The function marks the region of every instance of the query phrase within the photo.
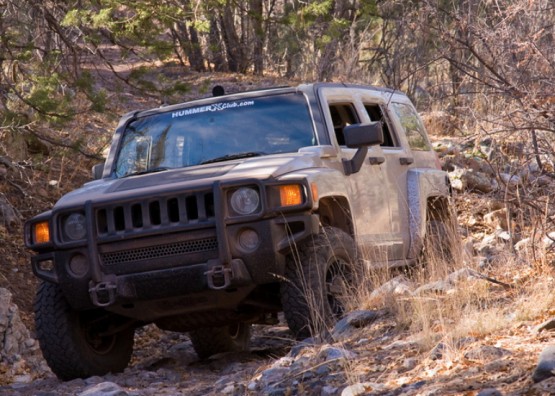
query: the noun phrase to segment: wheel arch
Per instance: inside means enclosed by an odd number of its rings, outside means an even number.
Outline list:
[[[333,227],[338,228],[354,238],[355,234],[354,225],[350,205],[346,197],[340,196],[329,196],[319,199],[317,214],[319,215],[320,221],[322,227]]]
[[[417,258],[422,247],[423,241],[426,231],[426,224],[428,220],[447,220],[450,214],[450,200],[451,192],[449,180],[447,174],[439,169],[423,168],[416,168],[408,171],[407,176],[407,184],[409,215],[410,243],[408,258],[411,259]]]

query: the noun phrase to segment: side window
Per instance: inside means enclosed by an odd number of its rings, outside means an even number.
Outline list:
[[[426,134],[425,129],[413,107],[407,104],[401,103],[392,103],[392,106],[405,131],[409,144],[412,149],[430,151],[431,147]]]
[[[387,121],[383,114],[382,110],[380,106],[376,104],[363,104],[366,110],[371,121],[381,121],[384,141],[381,145],[383,147],[394,147],[398,146],[396,140],[390,130],[388,126]]]
[[[355,124],[359,122],[353,105],[349,103],[350,104],[331,104],[329,108],[337,141],[339,145],[345,145],[345,142],[343,132],[344,127],[350,125]]]

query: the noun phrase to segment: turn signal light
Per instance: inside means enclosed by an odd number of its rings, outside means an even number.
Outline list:
[[[34,226],[34,242],[38,244],[46,243],[50,242],[49,226],[48,222],[44,222],[36,223]]]
[[[292,185],[285,185],[279,186],[280,194],[280,206],[292,206],[299,205],[303,203],[303,197],[302,192],[301,185],[296,184]]]

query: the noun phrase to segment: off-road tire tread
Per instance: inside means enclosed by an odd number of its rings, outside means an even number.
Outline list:
[[[315,307],[310,307],[307,301],[306,288],[318,294],[313,303],[321,303],[317,308],[326,325],[332,325],[335,321],[328,304],[324,288],[321,283],[325,281],[317,271],[321,271],[319,263],[326,262],[331,248],[344,249],[354,262],[356,258],[356,248],[352,237],[340,229],[332,227],[325,227],[318,235],[301,243],[293,254],[287,258],[285,273],[285,279],[281,284],[281,300],[285,318],[290,329],[297,339],[304,339],[313,335],[315,329],[311,319],[314,315],[311,311]],[[307,285],[303,284],[305,278]]]
[[[453,243],[453,232],[455,232],[452,225],[448,221],[432,219],[434,220],[428,220],[426,227],[426,233],[423,244],[421,261],[425,264],[429,261],[429,255],[438,257],[448,264],[453,260],[455,255]]]
[[[84,378],[96,375],[103,375],[109,372],[121,372],[126,368],[131,358],[133,347],[133,330],[128,330],[117,339],[117,351],[96,361],[91,361],[83,352],[79,343],[84,341],[75,336],[76,329],[71,317],[76,314],[67,302],[58,285],[47,282],[42,282],[38,289],[34,305],[36,334],[44,357],[51,369],[58,378],[65,381],[77,378]]]
[[[202,360],[218,353],[241,351],[247,350],[250,338],[250,329],[251,325],[246,323],[240,323],[241,327],[237,338],[233,338],[229,333],[228,326],[204,328],[195,330],[189,332],[189,338],[198,357]]]

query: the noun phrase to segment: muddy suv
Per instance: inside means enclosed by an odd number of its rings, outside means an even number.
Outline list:
[[[245,348],[252,324],[273,324],[281,311],[295,336],[304,337],[339,318],[345,309],[344,296],[363,264],[396,266],[411,264],[420,257],[428,223],[442,224],[448,214],[449,182],[439,165],[421,121],[409,99],[399,91],[363,86],[331,84],[312,84],[220,96],[128,114],[119,122],[106,163],[94,168],[95,180],[64,196],[52,209],[29,220],[25,227],[26,245],[37,253],[32,258],[32,270],[41,280],[35,306],[36,330],[43,354],[54,373],[63,380],[124,370],[131,358],[135,329],[154,322],[161,329],[189,333],[194,348],[201,359],[218,352]]]

